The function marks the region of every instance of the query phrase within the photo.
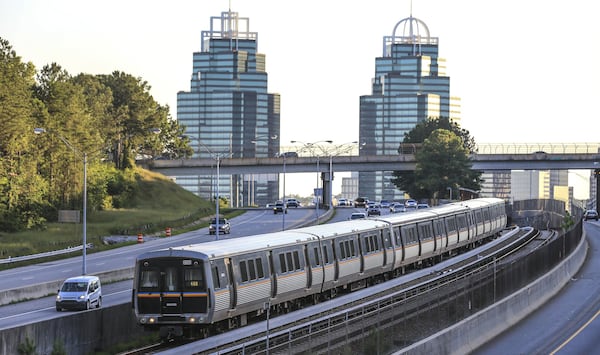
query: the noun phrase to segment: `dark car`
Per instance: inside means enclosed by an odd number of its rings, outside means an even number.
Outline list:
[[[354,200],[354,206],[358,208],[361,207],[366,207],[366,205],[368,201],[368,199],[364,197],[359,197]]]
[[[279,202],[278,200],[273,208],[273,210],[274,214],[281,213],[286,213],[287,215],[287,206],[285,205],[283,201],[279,200]]]
[[[586,221],[592,219],[597,221],[599,220],[599,216],[596,210],[588,210],[584,213],[583,218],[583,220]]]
[[[230,234],[230,232],[231,226],[229,221],[225,218],[219,218],[219,234]],[[216,234],[216,226],[217,222],[216,218],[213,218],[210,223],[209,228],[209,234]]]
[[[375,206],[371,206],[373,207],[369,207],[367,211],[367,215],[370,216],[376,215],[379,216],[381,215],[381,211],[379,207]]]

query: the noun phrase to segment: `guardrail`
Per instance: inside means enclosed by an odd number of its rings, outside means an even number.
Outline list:
[[[69,248],[41,253],[14,257],[9,257],[4,259],[0,259],[0,264],[7,264],[15,262],[25,261],[37,259],[65,254],[83,250],[82,244],[78,246],[70,247]],[[87,243],[87,249],[91,249],[94,245],[91,243]]]

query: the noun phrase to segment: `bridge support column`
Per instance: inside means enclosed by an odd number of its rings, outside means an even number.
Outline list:
[[[595,169],[594,172],[596,183],[596,205],[595,207],[596,211],[600,211],[599,207],[600,195],[600,169]]]
[[[322,172],[321,175],[322,185],[323,187],[322,192],[323,204],[331,208],[333,206],[332,203],[332,191],[333,173],[327,172]]]

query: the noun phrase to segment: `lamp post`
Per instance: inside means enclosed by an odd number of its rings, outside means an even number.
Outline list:
[[[83,223],[82,227],[83,229],[82,236],[83,241],[82,250],[82,275],[87,275],[87,264],[86,260],[87,248],[87,153],[81,151],[77,149],[64,137],[56,132],[52,131],[56,136],[72,150],[77,155],[81,156],[83,160]],[[34,128],[34,133],[38,135],[48,132],[45,128]]]
[[[358,144],[358,141],[352,141],[354,142],[349,142],[336,145],[328,151],[329,159],[329,209],[333,208],[333,159],[332,161],[333,156],[337,156],[343,153],[345,153],[352,149],[353,145]]]
[[[193,137],[185,136],[189,139],[193,139],[197,141],[199,145],[203,147],[211,156],[216,162],[216,185],[215,192],[216,196],[215,207],[216,212],[215,221],[215,232],[216,240],[218,240],[220,232],[219,227],[219,221],[220,223],[219,216],[220,212],[219,211],[220,198],[219,194],[220,172],[220,162],[221,158],[220,154],[214,152],[199,140]]]
[[[321,143],[326,143],[331,144],[334,142],[331,140],[324,140],[313,142],[305,142],[294,140],[291,141],[292,144],[298,143],[303,145],[302,150],[306,149],[310,152],[311,156],[316,156],[316,161],[317,183],[316,190],[318,193],[319,185],[319,177],[320,169],[319,164],[320,156],[315,153],[314,149],[318,147],[321,151],[321,153],[325,153],[325,149],[318,144]],[[319,196],[315,193],[316,217],[316,222],[318,225],[319,215]],[[321,194],[322,196],[322,191]]]

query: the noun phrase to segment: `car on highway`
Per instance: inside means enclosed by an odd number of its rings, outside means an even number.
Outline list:
[[[418,204],[417,205],[417,209],[424,209],[429,208],[429,205],[426,203],[420,203]]]
[[[367,209],[367,216],[373,216],[375,215],[380,216],[381,214],[381,210],[378,206],[374,205]]]
[[[219,234],[230,234],[231,230],[231,226],[229,221],[225,218],[219,218]],[[216,234],[217,220],[216,218],[213,218],[210,223],[209,228],[209,234]]]
[[[416,208],[418,204],[416,200],[412,199],[409,199],[405,201],[405,207],[410,208],[414,207]]]
[[[293,207],[295,208],[300,207],[300,203],[297,199],[293,198],[289,198],[286,200],[286,204],[289,209],[289,207]]]
[[[597,221],[599,220],[599,216],[596,210],[586,210],[583,216],[583,220],[586,221],[592,219]]]
[[[404,204],[396,202],[396,203],[391,204],[389,210],[390,208],[390,213],[396,213],[405,212],[406,210]]]
[[[366,207],[366,205],[368,202],[368,198],[364,197],[359,197],[354,200],[354,206],[358,208],[362,207]]]
[[[365,219],[367,217],[366,213],[362,212],[355,212],[351,214],[349,218],[351,220],[361,219]]]
[[[273,208],[273,210],[274,214],[281,213],[287,214],[287,207],[285,203],[281,200],[278,200]]]
[[[66,279],[58,291],[55,304],[57,311],[68,310],[87,310],[94,306],[99,309],[102,305],[102,292],[100,279],[96,276],[89,276],[83,275]]]
[[[349,200],[345,198],[341,198],[339,199],[338,200],[338,206],[352,206],[352,201]]]

